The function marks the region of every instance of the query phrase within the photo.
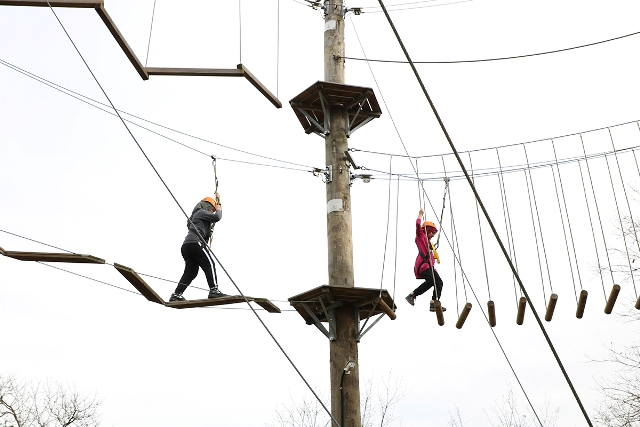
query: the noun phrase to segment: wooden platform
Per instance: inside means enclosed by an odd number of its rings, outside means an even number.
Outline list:
[[[246,298],[239,296],[231,296],[216,298],[181,301],[166,302],[165,306],[178,309],[201,307],[205,307],[227,305],[229,304],[244,303]],[[281,313],[280,309],[267,299],[261,298],[246,297],[249,302],[254,302],[259,305],[267,311],[271,313]]]
[[[224,77],[244,77],[248,81],[274,105],[278,108],[282,107],[281,102],[242,64],[238,64],[236,69],[219,69],[197,68],[172,68],[148,67],[145,69],[148,75],[181,76],[201,76]]]
[[[305,304],[321,322],[328,322],[324,311],[333,305],[347,303],[351,303],[357,306],[360,317],[362,319],[382,313],[390,317],[393,321],[396,317],[394,310],[396,307],[393,300],[386,290],[366,288],[359,288],[333,287],[325,285],[313,289],[298,295],[289,298],[289,302],[304,319],[307,324],[314,324],[314,317],[306,310]]]
[[[150,75],[200,76],[211,76],[244,77],[277,108],[281,108],[282,104],[248,69],[241,64],[237,65],[237,69],[204,69],[182,68],[168,68],[146,67],[142,64],[106,10],[103,1],[95,0],[48,0],[52,7],[87,8],[91,8],[95,9],[107,28],[121,48],[135,69],[143,80],[148,80]],[[23,6],[50,7],[46,0],[0,0],[0,6]]]
[[[23,261],[61,262],[66,263],[82,263],[105,264],[105,260],[91,255],[80,254],[62,253],[30,252],[6,251],[0,247],[0,254],[5,256]]]
[[[114,267],[149,301],[164,305],[165,303],[163,299],[131,268],[115,263],[114,262]]]
[[[329,133],[329,116],[331,107],[338,105],[344,107],[345,111],[346,132],[347,136],[373,119],[381,116],[381,110],[374,93],[371,88],[362,87],[318,81],[291,100],[290,104],[306,133],[315,133],[323,137]]]

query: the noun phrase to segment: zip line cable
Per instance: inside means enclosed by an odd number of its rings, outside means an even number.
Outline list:
[[[458,0],[460,1],[455,1],[447,3],[429,5],[417,6],[414,7],[402,8],[393,9],[390,11],[395,12],[419,9],[432,7],[436,7],[452,5],[456,4],[470,2],[474,0]],[[365,13],[367,13],[371,14],[372,13],[380,13],[383,11],[369,11]]]
[[[568,51],[589,47],[622,39],[640,34],[640,31],[604,40],[577,46],[549,51],[530,54],[483,59],[465,60],[441,61],[413,61],[414,64],[448,64],[471,63],[486,62],[507,60],[531,57],[544,55]],[[345,59],[361,61],[385,63],[390,63],[407,64],[407,61],[383,60],[368,59],[364,58],[346,57],[346,56],[339,59]]]
[[[493,147],[481,148],[457,152],[460,154],[465,154],[469,152],[478,152],[497,149],[495,148],[505,148],[519,146],[523,144],[533,144],[539,142],[549,141],[551,139],[560,139],[572,136],[578,136],[584,134],[590,133],[631,124],[635,122],[640,128],[640,124],[638,120],[632,120],[630,121],[592,129],[585,131],[577,132],[555,136],[550,138],[545,138],[502,145]],[[348,150],[355,152],[360,152],[387,156],[392,154],[396,157],[424,158],[428,158],[453,155],[453,153],[446,153],[412,156],[405,153],[405,154],[390,153],[366,150],[355,148],[351,148]]]
[[[408,157],[419,182],[422,183],[419,178],[417,168],[418,164],[416,158],[416,165],[414,166],[410,156],[397,126],[389,109],[383,94],[379,86],[370,64],[368,64],[372,77],[380,95],[383,104],[393,124],[397,135],[406,154],[404,157]],[[538,420],[540,421],[536,411],[523,386],[500,341],[494,329],[490,327],[489,328],[514,376],[520,387],[532,411]],[[459,266],[461,271],[463,286],[466,281],[485,319],[487,324],[489,324],[489,320],[475,292],[470,283],[462,266],[460,257],[457,257],[454,250],[453,255]],[[353,25],[353,20],[351,20],[353,28],[364,56],[366,56],[362,42],[361,42],[354,24]],[[436,212],[422,185],[422,189],[426,198],[429,203],[434,214]],[[395,28],[388,15],[385,10],[385,14],[395,32]],[[443,232],[450,247],[452,247],[452,244],[447,235]],[[455,226],[454,229],[452,239],[457,237]],[[384,6],[380,0],[380,3],[384,10]],[[450,207],[452,207],[451,198],[450,200]],[[464,288],[466,297],[466,285]],[[404,47],[399,39],[401,46]],[[458,246],[458,251],[460,251],[459,244]],[[539,317],[538,319],[540,324]],[[419,81],[421,83],[420,78]],[[490,221],[490,225],[492,225]]]
[[[236,283],[231,277],[226,269],[213,252],[206,244],[206,242],[192,222],[190,218],[186,213],[141,146],[117,110],[82,55],[64,26],[58,17],[48,0],[47,4],[59,23],[65,33],[104,95],[111,105],[111,108],[115,111],[135,143],[166,189],[184,215],[197,232],[198,236],[209,254],[215,259],[233,284],[264,328],[301,378],[318,401],[338,427],[341,427],[330,412],[285,351],[259,315],[251,305]]]
[[[93,104],[91,102],[104,106],[108,105],[88,97],[45,79],[0,59],[0,64],[64,94],[117,118],[117,114]],[[313,167],[262,155],[218,143],[180,131],[121,110],[118,111],[124,114],[165,129],[200,141],[245,154],[296,166],[314,169]],[[124,119],[129,123],[200,154],[210,156],[209,154],[185,144],[130,120]],[[413,156],[370,151],[352,148],[348,150],[372,154],[399,157],[422,158],[447,156],[452,153],[444,153],[435,155]],[[279,166],[218,157],[219,160],[251,165],[309,172],[309,170],[283,167]],[[583,156],[573,158],[545,162],[538,164],[534,163],[529,167],[532,169],[549,166],[553,164],[566,164],[583,160]],[[496,147],[466,151],[461,153],[473,152],[519,145],[524,143],[513,144]],[[613,152],[591,154],[586,157],[591,158],[602,157]],[[609,126],[611,128],[634,123],[640,126],[637,120]],[[640,148],[639,146],[616,150],[616,154]],[[463,179],[464,175],[450,175],[451,180]],[[501,173],[508,173],[520,171],[522,169],[505,169]],[[388,175],[388,172],[367,168],[362,168],[372,171]],[[475,173],[476,178],[486,176],[492,173]],[[607,129],[605,127],[581,132],[586,133]],[[425,180],[442,180],[441,175],[434,178],[421,178]],[[550,139],[543,139],[526,142],[524,144],[546,141]],[[553,138],[560,138],[582,134],[577,132],[576,134],[565,135]],[[404,174],[394,174],[392,175],[412,179]],[[476,172],[484,170],[494,170],[494,168],[477,169]],[[439,172],[427,172],[422,174],[436,174]]]
[[[486,209],[453,143],[440,116],[423,83],[421,78],[406,49],[395,26],[384,5],[382,0],[378,0],[392,29],[397,40],[400,45],[427,100],[462,170],[471,188],[478,203],[481,207],[486,219],[489,224],[502,251],[525,296],[529,302],[533,313],[546,340],[583,414],[589,426],[592,427],[591,421],[559,357],[533,304],[514,266]],[[542,424],[538,417],[538,421]]]
[[[95,108],[114,116],[118,118],[118,114],[112,112],[99,107],[93,103],[107,107],[111,109],[110,105],[93,99],[43,78],[27,71],[10,63],[0,59],[0,64],[28,77]],[[313,169],[313,167],[293,162],[283,160],[250,152],[208,140],[204,138],[195,136],[190,134],[152,121],[122,110],[117,110],[121,113],[153,125],[187,137],[234,151],[261,158],[291,165]],[[130,120],[124,120],[129,123],[169,140],[177,143],[199,153],[210,156],[210,154],[205,153],[150,129],[145,127]],[[255,165],[268,166],[272,165],[263,165],[256,163],[249,163]],[[232,160],[219,158],[221,160],[231,161]]]

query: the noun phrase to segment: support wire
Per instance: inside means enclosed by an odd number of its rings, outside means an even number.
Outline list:
[[[382,0],[378,0],[399,44],[401,47],[433,112],[467,180],[473,192],[476,199],[481,207],[486,219],[489,224],[500,247],[522,290],[530,304],[532,311],[547,342],[579,406],[589,426],[592,427],[591,421],[558,355],[530,298],[512,262],[486,209],[454,145],[452,140],[447,131],[426,89],[419,74],[408,53],[386,9]],[[542,426],[540,419],[538,420]]]
[[[48,0],[47,4],[78,54],[114,111],[115,111],[135,143],[170,195],[187,220],[193,225],[189,216],[184,210],[166,183],[145,152],[120,114],[84,58],[71,37],[55,12]],[[218,263],[234,286],[250,308],[258,320],[306,385],[320,404],[338,427],[342,427],[340,425],[310,385],[267,326],[259,315],[249,302],[229,273],[206,243],[205,239],[198,232],[198,236],[205,249]]]

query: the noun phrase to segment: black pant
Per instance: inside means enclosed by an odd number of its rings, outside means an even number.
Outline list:
[[[441,298],[442,293],[443,283],[437,271],[431,267],[423,272],[420,276],[426,280],[412,292],[416,296],[424,294],[424,293],[434,286],[434,277],[436,285],[433,292],[432,296],[432,300],[436,300]]]
[[[207,253],[205,248],[198,243],[184,243],[181,248],[181,253],[185,261],[185,269],[182,277],[174,293],[182,294],[196,277],[200,267],[204,272],[209,288],[216,288],[217,276],[215,273],[215,265],[213,261]]]

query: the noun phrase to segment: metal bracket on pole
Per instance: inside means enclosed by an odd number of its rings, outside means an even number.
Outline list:
[[[300,303],[305,309],[309,315],[313,318],[314,324],[317,328],[319,330],[331,341],[336,341],[335,330],[335,317],[327,317],[330,325],[330,331],[327,330],[322,323],[315,314],[309,307],[306,303]],[[333,314],[333,310],[331,310],[331,314]]]
[[[368,328],[363,331],[361,329],[357,332],[356,337],[356,341],[360,343],[361,338],[383,318],[385,314],[381,312],[378,316],[372,323]],[[364,326],[363,324],[363,329],[365,325],[366,327],[366,321]]]

